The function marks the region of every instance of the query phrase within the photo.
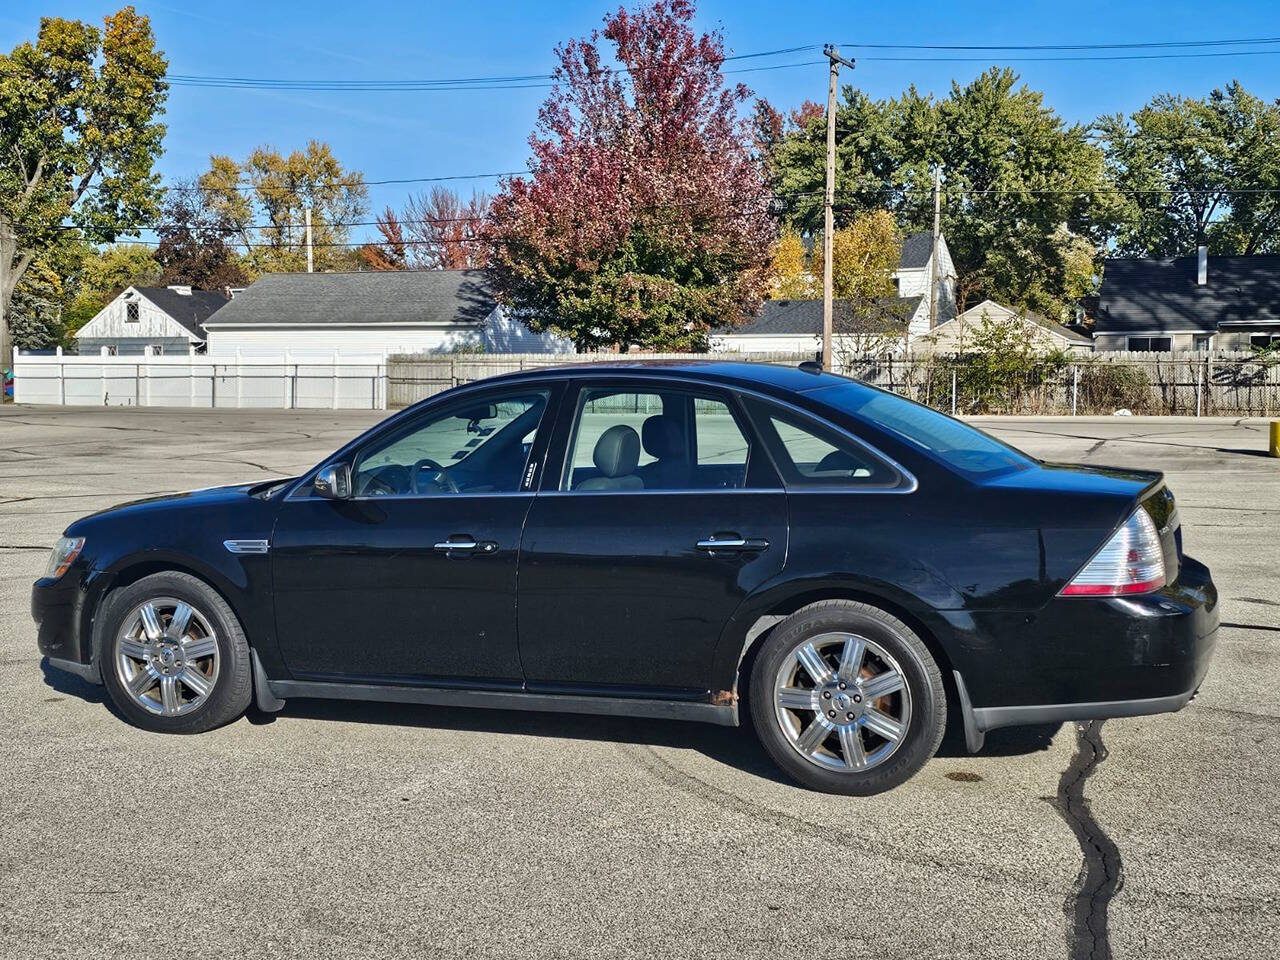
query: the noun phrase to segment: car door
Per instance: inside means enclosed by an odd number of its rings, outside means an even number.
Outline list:
[[[293,491],[283,504],[271,542],[277,631],[284,661],[296,679],[437,684],[476,683],[518,688],[522,682],[515,623],[516,566],[522,525],[534,495],[537,467],[550,425],[541,429],[558,388],[544,384],[471,393],[427,408],[417,416],[377,434],[350,456],[351,499],[322,498],[309,486]]]
[[[723,626],[746,594],[781,571],[787,550],[787,507],[778,477],[731,393],[675,381],[650,378],[633,381],[610,379],[576,381],[565,395],[541,490],[526,521],[521,555],[518,612],[521,654],[528,690],[685,698],[707,697],[713,652]]]

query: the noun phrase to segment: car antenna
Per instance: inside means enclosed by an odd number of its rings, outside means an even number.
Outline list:
[[[820,374],[824,371],[821,363],[815,360],[805,360],[798,364],[799,369],[803,371],[815,374]]]

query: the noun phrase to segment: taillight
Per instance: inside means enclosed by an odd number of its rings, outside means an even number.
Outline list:
[[[1165,584],[1166,573],[1163,551],[1156,526],[1147,511],[1139,506],[1105,544],[1061,591],[1061,596],[1117,596],[1148,593],[1158,589]]]

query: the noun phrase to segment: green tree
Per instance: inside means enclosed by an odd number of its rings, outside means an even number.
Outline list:
[[[310,208],[315,270],[329,270],[350,267],[358,255],[347,247],[350,224],[367,212],[367,190],[360,172],[344,168],[328,144],[312,139],[305,148],[284,155],[270,146],[257,147],[242,163],[222,154],[210,157],[210,169],[198,179],[210,215],[226,223],[242,251],[242,263],[251,275],[267,272],[296,272],[306,270],[305,225],[306,210]]]
[[[69,225],[74,225],[88,241],[111,241],[154,216],[159,198],[158,179],[151,169],[160,150],[165,127],[156,121],[166,99],[166,60],[156,48],[149,20],[129,6],[105,18],[102,31],[82,22],[50,17],[41,20],[36,43],[24,42],[0,58],[0,357],[9,354],[7,311],[15,289],[33,263],[65,241]]]
[[[1083,125],[1068,125],[1009,69],[991,68],[966,85],[953,84],[948,96],[939,100],[910,88],[898,98],[878,101],[847,85],[837,108],[836,226],[845,226],[874,209],[888,209],[906,232],[932,229],[932,166],[943,167],[942,228],[960,278],[960,307],[986,297],[1056,316],[1064,315],[1073,298],[1067,275],[1076,276],[1082,247],[1099,250],[1114,218],[1115,196],[1104,192],[1104,159]],[[817,230],[822,216],[821,198],[824,183],[825,123],[818,115],[796,120],[775,144],[766,161],[776,191],[785,196],[784,217],[803,230]]]
[[[1107,164],[1114,183],[1124,199],[1116,236],[1118,251],[1124,255],[1164,257],[1186,255],[1203,243],[1218,255],[1280,252],[1280,105],[1264,102],[1234,82],[1202,99],[1161,94],[1129,117],[1114,115],[1101,118],[1096,125],[1106,144]]]

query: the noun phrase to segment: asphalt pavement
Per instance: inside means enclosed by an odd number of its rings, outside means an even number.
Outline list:
[[[904,788],[865,800],[802,791],[781,778],[748,731],[660,721],[296,700],[272,719],[244,719],[201,737],[156,736],[125,725],[103,703],[100,689],[40,665],[29,615],[29,590],[58,534],[75,517],[138,496],[297,473],[378,418],[376,413],[30,408],[0,407],[0,957],[877,957],[1280,957],[1280,460],[1267,458],[1265,421],[1107,418],[984,420],[983,426],[1040,457],[1164,470],[1179,501],[1187,552],[1210,565],[1221,593],[1224,625],[1215,661],[1198,699],[1177,715],[992,732],[981,755],[969,756],[953,741]]]

